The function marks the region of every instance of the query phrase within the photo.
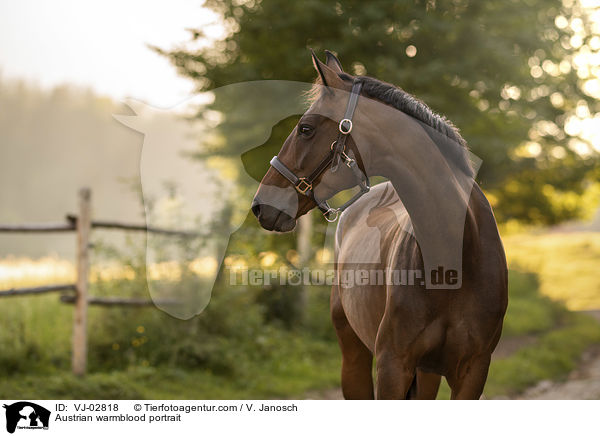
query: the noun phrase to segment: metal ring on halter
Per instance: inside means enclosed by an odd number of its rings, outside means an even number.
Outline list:
[[[330,208],[329,210],[322,214],[324,215],[325,220],[331,223],[335,222],[338,219],[339,211],[340,213],[339,209],[334,209]],[[330,219],[329,216],[331,213],[335,213],[334,218]]]
[[[346,118],[345,118],[341,120],[339,124],[339,131],[343,134],[349,134],[352,130],[353,125],[351,120]],[[344,124],[347,123],[349,124],[349,126],[347,130],[344,129]]]

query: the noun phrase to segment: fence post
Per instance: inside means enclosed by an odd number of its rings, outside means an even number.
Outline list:
[[[72,365],[72,370],[75,375],[82,376],[86,373],[87,359],[87,310],[88,288],[89,264],[89,241],[91,225],[91,192],[89,188],[82,188],[79,192],[79,214],[76,222],[77,236],[77,267],[76,300],[74,310]]]

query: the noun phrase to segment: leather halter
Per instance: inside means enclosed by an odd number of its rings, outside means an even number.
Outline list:
[[[356,79],[353,84],[347,107],[343,118],[339,123],[338,128],[339,132],[336,140],[332,143],[330,151],[313,172],[307,177],[299,177],[295,174],[274,155],[269,164],[294,186],[299,193],[308,197],[315,201],[327,221],[332,222],[337,221],[338,215],[371,189],[368,177],[359,168],[352,152],[346,153],[346,141],[353,127],[352,120],[363,84]],[[329,166],[334,174],[337,170],[341,159],[352,171],[357,180],[360,191],[348,201],[338,208],[333,208],[325,201],[317,202],[314,196],[313,183]]]

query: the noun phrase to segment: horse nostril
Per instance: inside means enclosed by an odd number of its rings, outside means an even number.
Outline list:
[[[258,218],[260,213],[260,210],[261,208],[259,203],[254,203],[251,207],[251,209],[254,215]]]

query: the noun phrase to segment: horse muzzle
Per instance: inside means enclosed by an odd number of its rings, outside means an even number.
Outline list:
[[[252,204],[251,209],[253,213],[257,218],[261,226],[265,229],[271,231],[284,232],[288,232],[294,229],[296,224],[296,220],[286,213],[270,205],[261,203],[255,198]]]

